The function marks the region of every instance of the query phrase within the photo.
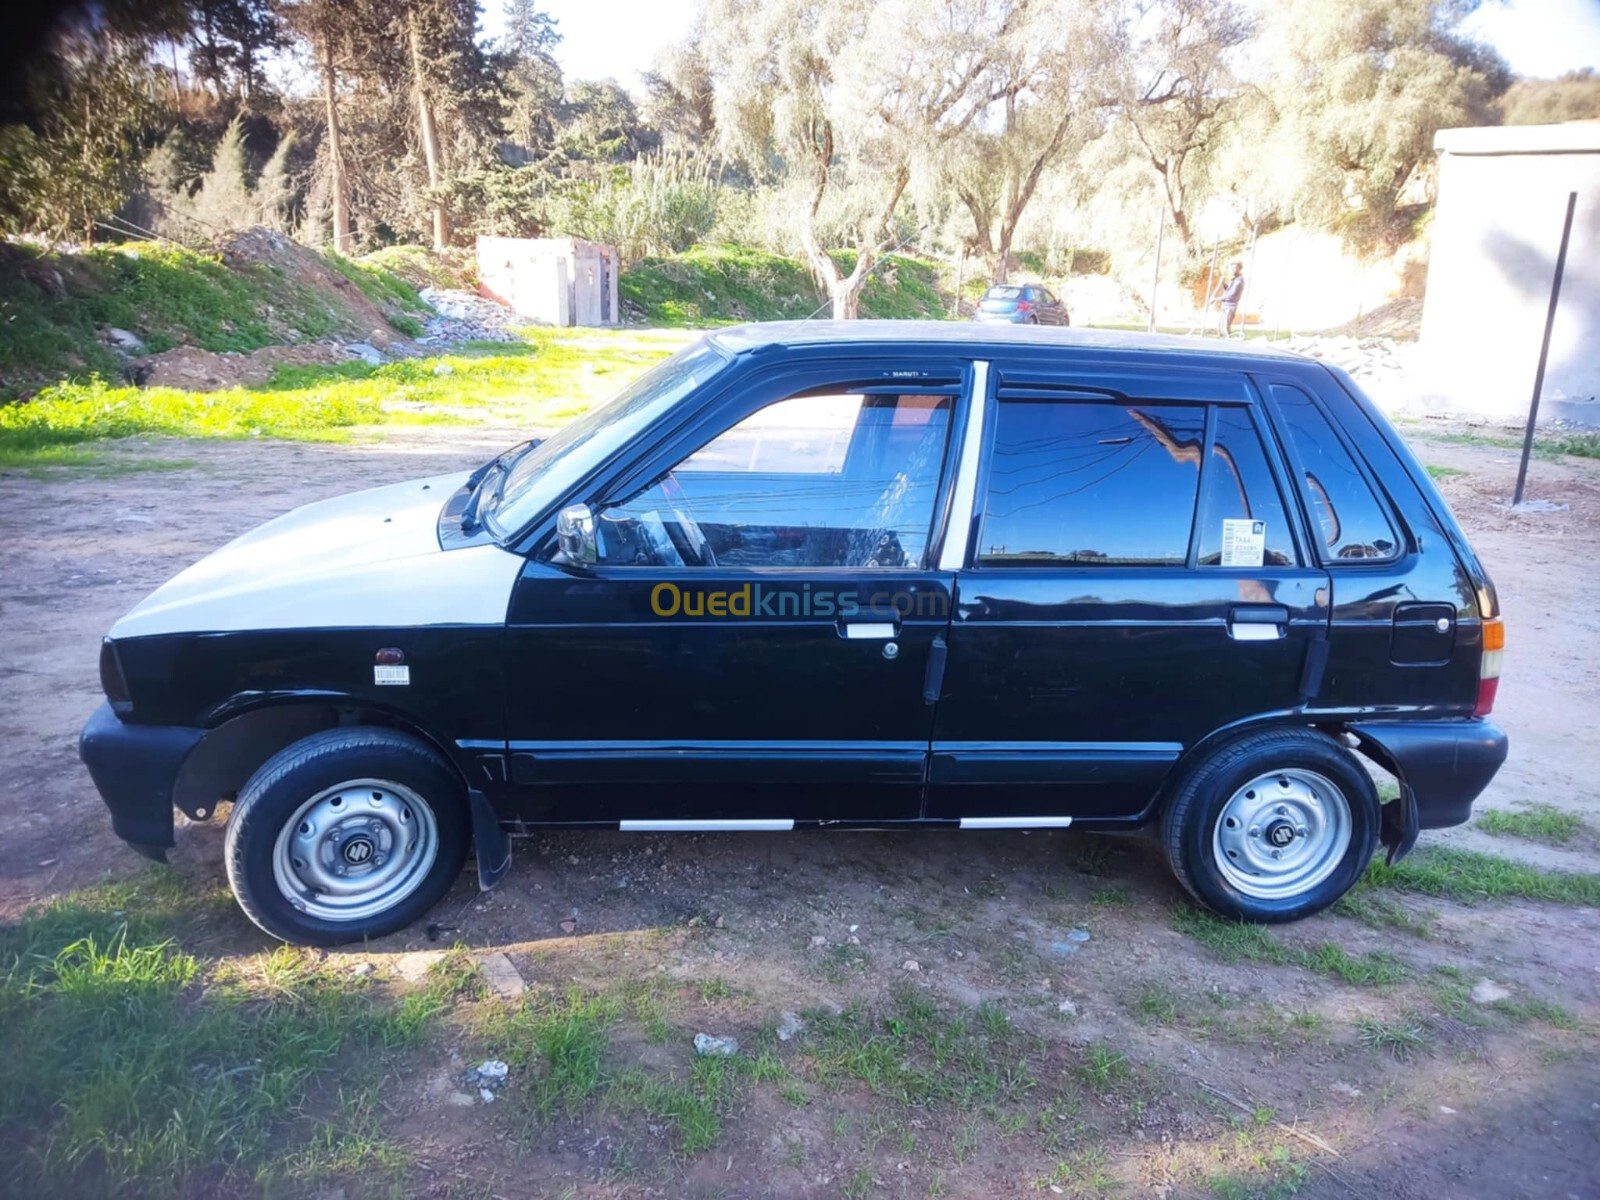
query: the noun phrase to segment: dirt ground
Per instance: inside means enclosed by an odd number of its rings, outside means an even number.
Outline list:
[[[1401,927],[1328,914],[1275,933],[1284,947],[1390,953],[1406,968],[1400,982],[1366,987],[1297,964],[1228,960],[1183,929],[1185,905],[1151,843],[1059,833],[643,836],[562,833],[519,842],[512,874],[486,897],[465,877],[424,927],[339,957],[393,973],[406,953],[451,943],[505,952],[531,985],[666,979],[705,1032],[761,1040],[783,1012],[876,1010],[910,989],[952,1009],[989,1003],[1030,1040],[1036,1099],[1084,1078],[1080,1107],[968,1111],[891,1104],[868,1086],[816,1092],[799,1105],[758,1087],[727,1117],[720,1141],[703,1155],[679,1155],[662,1129],[607,1110],[530,1127],[509,1104],[454,1107],[429,1083],[451,1070],[448,1038],[401,1067],[389,1091],[388,1122],[415,1157],[410,1192],[429,1196],[1007,1196],[1028,1193],[1183,1197],[1600,1197],[1600,912],[1522,902],[1474,904],[1398,896]],[[179,569],[247,528],[305,501],[478,462],[515,438],[509,430],[451,428],[390,435],[375,444],[148,443],[119,446],[106,459],[133,469],[0,478],[0,628],[0,920],[50,896],[143,867],[114,837],[74,747],[79,726],[98,701],[97,643],[114,618]],[[1497,715],[1512,736],[1512,756],[1482,804],[1505,809],[1542,801],[1585,816],[1590,832],[1564,850],[1462,829],[1423,838],[1592,872],[1600,823],[1600,604],[1600,462],[1535,461],[1530,494],[1568,507],[1523,515],[1503,509],[1516,467],[1514,451],[1428,440],[1433,427],[1409,428],[1426,464],[1458,470],[1440,483],[1495,577],[1507,617],[1508,649]],[[182,826],[173,869],[198,882],[222,878],[220,826]],[[1511,997],[1481,1023],[1454,1020],[1445,1001],[1488,978]],[[1430,1031],[1425,1043],[1399,1058],[1362,1032],[1411,1019]],[[615,1051],[688,1068],[694,1052],[676,1039]],[[266,942],[235,914],[217,934],[228,949],[254,954]],[[1092,1079],[1084,1057],[1109,1046],[1124,1065]]]

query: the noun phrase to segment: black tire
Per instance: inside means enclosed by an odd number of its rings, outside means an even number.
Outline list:
[[[1161,841],[1172,870],[1185,889],[1203,905],[1226,918],[1259,923],[1279,923],[1297,920],[1331,906],[1360,879],[1379,843],[1380,805],[1371,777],[1347,749],[1332,738],[1312,730],[1288,729],[1259,732],[1226,744],[1185,769],[1172,791],[1161,820]],[[1330,840],[1325,861],[1333,863],[1330,873],[1294,894],[1269,897],[1247,893],[1229,879],[1243,873],[1235,864],[1226,869],[1218,862],[1219,824],[1230,801],[1252,783],[1277,772],[1304,773],[1334,786],[1344,799],[1349,819],[1348,846],[1338,855],[1338,840]]]
[[[464,864],[469,837],[465,790],[459,775],[432,747],[404,733],[378,727],[348,727],[316,733],[280,751],[259,768],[240,792],[226,831],[225,856],[228,879],[239,905],[253,922],[270,935],[294,944],[329,946],[382,936],[410,925],[433,907],[452,885]],[[279,885],[273,868],[277,841],[286,824],[314,797],[349,781],[391,782],[422,801],[430,812],[436,836],[433,861],[404,894],[382,911],[348,919],[324,919],[297,908]]]

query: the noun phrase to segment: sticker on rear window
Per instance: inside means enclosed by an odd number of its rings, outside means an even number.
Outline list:
[[[1220,566],[1259,567],[1263,565],[1266,528],[1266,521],[1229,518],[1223,520]]]
[[[379,685],[394,685],[407,686],[410,682],[408,665],[375,665],[374,670],[374,684]]]

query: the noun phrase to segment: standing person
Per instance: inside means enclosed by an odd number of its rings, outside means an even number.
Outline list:
[[[1242,262],[1235,259],[1231,265],[1231,275],[1223,286],[1220,297],[1219,333],[1224,339],[1232,336],[1232,328],[1245,286]]]

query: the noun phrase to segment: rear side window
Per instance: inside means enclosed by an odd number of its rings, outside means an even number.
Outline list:
[[[1270,390],[1298,459],[1304,497],[1313,521],[1314,533],[1322,540],[1325,558],[1352,559],[1387,559],[1399,553],[1399,540],[1380,502],[1331,425],[1307,393],[1292,385],[1270,384]]]
[[[999,405],[978,560],[983,566],[1181,566],[1186,561],[1197,494],[1205,415],[1204,407],[1002,398]]]
[[[1257,431],[1247,410],[1219,406],[1216,410],[1213,451],[1206,473],[1200,520],[1199,565],[1233,567],[1297,566],[1297,558],[1282,499]]]

